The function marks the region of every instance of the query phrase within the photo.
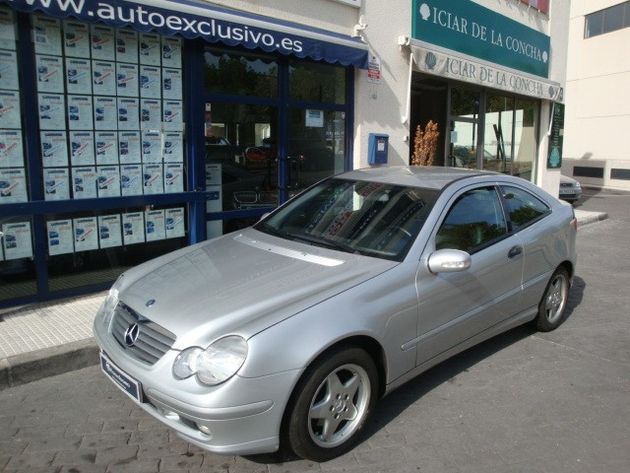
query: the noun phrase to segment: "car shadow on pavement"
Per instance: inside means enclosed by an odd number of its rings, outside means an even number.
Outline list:
[[[377,403],[375,410],[365,426],[359,445],[378,433],[422,397],[444,383],[453,381],[456,376],[467,371],[476,364],[504,349],[538,332],[530,322],[494,337],[471,348],[437,365],[408,382]],[[565,315],[565,322],[582,301],[586,283],[582,278],[574,276],[572,288],[569,293]],[[257,463],[288,463],[300,460],[297,456],[286,451],[269,454],[251,455],[245,457],[251,461]]]

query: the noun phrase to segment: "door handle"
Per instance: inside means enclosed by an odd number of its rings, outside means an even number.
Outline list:
[[[508,258],[511,259],[512,259],[522,254],[523,250],[524,249],[520,246],[515,246],[511,248],[508,253]]]

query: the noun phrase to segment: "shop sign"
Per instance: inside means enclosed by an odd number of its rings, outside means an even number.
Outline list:
[[[564,105],[560,103],[554,103],[553,106],[551,130],[551,133],[549,137],[547,169],[556,169],[561,168],[563,147],[564,123]]]
[[[556,83],[540,79],[534,76],[523,74],[503,68],[496,67],[490,64],[465,58],[424,47],[412,40],[411,47],[416,67],[421,72],[479,85],[490,88],[499,89],[513,93],[548,100],[561,100],[562,88]]]
[[[282,54],[366,68],[367,64],[367,46],[358,39],[323,31],[315,31],[297,24],[210,6],[200,2],[181,2],[172,0],[136,1],[112,0],[95,2],[82,0],[9,0],[10,7],[25,12],[39,12],[58,18],[70,17],[92,23],[99,23],[120,28],[127,26],[144,34],[152,32],[167,36],[178,35],[188,39],[201,38],[211,43],[220,43],[230,46],[242,46],[249,49],[261,49],[267,52],[278,52]],[[53,23],[48,31],[45,26],[38,26],[38,31],[42,32],[41,38],[36,38],[36,44],[62,44],[51,36],[59,33],[57,20],[47,19]],[[133,54],[135,43],[130,35],[131,42],[124,47]],[[343,0],[345,4],[360,5],[360,0]],[[61,51],[37,50],[37,53],[60,54]],[[116,40],[118,50],[123,39],[118,31]],[[151,58],[143,57],[143,64],[152,65]]]
[[[546,35],[468,0],[413,0],[412,21],[412,37],[416,39],[475,57],[493,63],[545,78],[548,78],[550,53],[550,38]]]

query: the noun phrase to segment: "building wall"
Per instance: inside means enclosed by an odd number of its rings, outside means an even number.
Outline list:
[[[567,73],[565,134],[563,164],[563,173],[573,176],[575,167],[592,167],[603,169],[603,178],[576,176],[583,184],[601,187],[630,190],[630,180],[611,179],[611,169],[623,169],[630,174],[630,148],[626,144],[626,134],[630,127],[630,56],[627,52],[630,41],[630,27],[585,39],[584,35],[585,15],[621,3],[621,0],[573,0],[571,4],[570,35]]]

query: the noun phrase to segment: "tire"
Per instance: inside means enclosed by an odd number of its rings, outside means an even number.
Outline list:
[[[378,397],[378,372],[370,355],[361,348],[352,347],[335,350],[325,355],[308,368],[294,392],[291,405],[287,411],[286,435],[288,444],[295,454],[311,461],[322,462],[330,460],[351,450],[357,443],[366,420],[372,411]]]
[[[561,267],[556,270],[549,281],[539,305],[538,315],[534,321],[536,327],[539,331],[546,332],[552,331],[562,324],[565,318],[570,284],[567,270]]]

